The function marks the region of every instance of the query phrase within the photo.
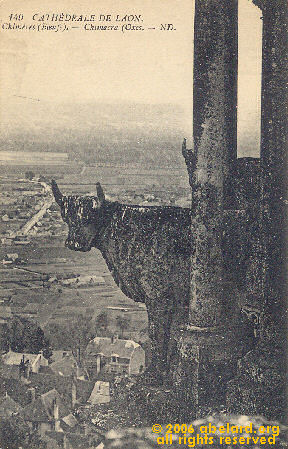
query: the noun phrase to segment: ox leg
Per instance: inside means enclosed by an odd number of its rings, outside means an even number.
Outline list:
[[[165,297],[160,300],[158,297],[157,299],[146,300],[146,304],[148,316],[149,327],[148,327],[151,344],[151,362],[145,373],[150,383],[162,384],[164,379],[169,369],[167,359],[170,340],[170,333],[173,316],[173,307],[170,305],[174,302],[169,298]]]

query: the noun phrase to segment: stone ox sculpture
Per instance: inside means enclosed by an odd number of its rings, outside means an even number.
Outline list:
[[[137,302],[146,303],[149,325],[149,335],[151,342],[152,361],[148,370],[153,372],[152,378],[158,382],[168,373],[172,358],[174,341],[171,337],[175,328],[185,323],[188,316],[190,258],[192,249],[190,225],[191,221],[190,210],[178,207],[147,206],[147,207],[128,205],[107,201],[100,183],[97,183],[97,196],[66,196],[61,193],[55,181],[52,181],[52,190],[56,201],[60,207],[63,220],[68,224],[69,230],[66,246],[72,250],[79,251],[88,251],[93,247],[100,250],[115,281],[125,295]]]

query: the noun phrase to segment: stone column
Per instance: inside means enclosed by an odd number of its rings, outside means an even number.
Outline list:
[[[263,15],[262,74],[261,142],[262,190],[261,200],[263,245],[264,251],[263,277],[264,315],[261,330],[261,339],[258,347],[255,351],[261,361],[261,354],[265,353],[270,362],[271,369],[258,363],[261,376],[257,381],[258,386],[262,387],[258,409],[260,413],[280,419],[287,415],[287,407],[285,401],[285,391],[287,367],[287,243],[287,196],[287,144],[286,140],[287,132],[287,36],[287,2],[283,0],[254,0],[262,10]]]
[[[222,309],[224,301],[223,256],[222,243],[225,199],[229,176],[237,155],[236,147],[237,75],[237,0],[195,0],[194,71],[194,154],[187,153],[185,141],[182,150],[188,167],[190,182],[192,189],[192,234],[195,250],[191,260],[191,292],[189,310],[189,326],[177,337],[179,353],[179,368],[174,380],[178,392],[186,392],[182,397],[183,409],[191,413],[190,418],[204,411],[203,405],[212,405],[214,399],[222,395],[225,372],[232,374],[237,350],[234,333],[223,319],[225,315]],[[213,395],[210,391],[213,383]]]
[[[287,4],[285,0],[252,0],[263,12],[262,75],[261,138],[261,179],[260,218],[261,270],[259,274],[264,302],[260,325],[260,339],[254,350],[249,352],[241,361],[237,378],[229,385],[228,404],[228,410],[234,413],[262,415],[269,419],[279,419],[285,421],[285,412],[287,415],[286,394],[286,378],[287,364],[285,360],[287,356],[286,350],[287,316],[286,308],[287,288],[286,284],[287,252],[285,248],[285,242],[286,220],[285,209],[287,166],[285,159],[286,151],[287,117],[286,71],[287,63]]]
[[[286,188],[287,166],[287,145],[286,141],[287,131],[287,87],[286,83],[287,63],[287,3],[283,0],[260,0],[255,2],[263,11],[263,37],[262,96],[261,145],[262,183],[262,213],[265,254],[264,277],[264,296],[270,312],[276,318],[282,314],[285,303],[283,297],[285,288],[284,281],[286,276],[284,263],[285,223],[285,205],[284,200],[287,196]]]
[[[194,106],[193,119],[194,145],[196,156],[196,182],[192,190],[192,220],[193,236],[195,240],[195,253],[192,259],[191,284],[190,320],[192,324],[202,327],[219,325],[221,321],[221,312],[223,297],[223,263],[222,246],[223,215],[225,188],[233,163],[237,156],[236,142],[237,98],[237,0],[196,0],[195,9],[194,63]]]

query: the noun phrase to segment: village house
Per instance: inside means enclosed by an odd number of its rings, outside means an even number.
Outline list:
[[[9,396],[7,392],[6,391],[5,397],[0,399],[0,418],[7,418],[18,413],[22,410],[22,408],[14,399]]]
[[[23,418],[32,431],[38,434],[50,449],[79,449],[80,447],[98,449],[102,448],[103,433],[93,425],[81,424],[72,412],[76,405],[91,405],[104,402],[98,398],[102,395],[107,397],[107,385],[101,382],[101,387],[92,382],[43,373],[30,373],[30,377],[24,383],[22,379],[6,379],[1,370],[0,387],[0,418],[8,418],[13,415],[18,415]],[[12,365],[2,365],[6,367],[15,367]]]
[[[74,286],[78,287],[86,285],[94,285],[92,286],[99,285],[105,285],[105,281],[103,277],[102,276],[92,275],[81,275],[76,277],[65,279],[64,279],[60,281],[63,286]]]
[[[119,339],[117,335],[112,337],[96,337],[90,341],[86,348],[85,365],[89,373],[94,376],[102,372],[115,374],[139,374],[144,370],[145,364],[145,353],[142,347],[137,343],[131,340]]]
[[[3,305],[2,301],[0,304],[0,324],[4,324],[8,322],[12,317],[13,315],[12,311],[11,306],[7,305]]]
[[[43,394],[38,398],[33,401],[23,409],[22,416],[31,429],[38,432],[41,437],[45,436],[46,431],[61,431],[61,420],[70,414],[70,410],[63,401],[59,393],[54,389]]]
[[[99,404],[109,403],[110,401],[110,384],[109,382],[98,380],[100,381],[96,381],[94,387],[88,400],[88,403],[92,405]]]
[[[4,265],[8,264],[12,264],[18,262],[20,260],[18,254],[19,253],[7,253],[4,257],[2,261],[2,262]]]
[[[63,432],[47,431],[45,437],[45,441],[50,449],[104,449],[103,436],[97,433],[89,434],[81,434],[73,432]]]
[[[48,360],[41,354],[35,354],[19,353],[11,351],[3,355],[2,358],[3,363],[6,365],[19,366],[19,375],[28,378],[31,371],[33,373],[38,373],[41,367],[48,366]]]
[[[52,362],[49,366],[50,370],[57,374],[61,376],[68,377],[74,376],[78,379],[82,379],[83,380],[87,377],[84,370],[80,367],[71,351],[66,351],[58,350],[53,352],[52,358]]]

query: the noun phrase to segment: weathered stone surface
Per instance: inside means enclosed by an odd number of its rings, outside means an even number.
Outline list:
[[[226,0],[222,2],[215,0],[195,0],[194,71],[193,124],[194,146],[196,160],[195,183],[192,187],[192,229],[195,242],[195,251],[192,255],[191,264],[191,283],[190,320],[191,324],[202,327],[221,324],[222,309],[224,301],[223,282],[223,255],[221,250],[222,242],[223,223],[224,189],[236,156],[236,122],[237,56],[237,1]]]
[[[262,82],[262,118],[261,141],[262,191],[261,202],[265,257],[263,269],[264,277],[264,293],[269,311],[276,318],[279,313],[279,308],[285,307],[285,297],[287,292],[286,275],[287,262],[285,250],[287,243],[286,235],[287,211],[284,200],[287,196],[287,144],[286,140],[287,132],[287,33],[287,2],[281,0],[268,2],[264,2],[263,19],[263,59]]]
[[[282,0],[257,0],[253,2],[263,10],[263,50],[262,95],[261,154],[261,171],[259,204],[260,208],[258,231],[258,241],[254,238],[254,254],[251,259],[250,272],[247,276],[247,292],[251,302],[258,302],[260,306],[259,341],[254,350],[248,353],[239,363],[237,377],[229,384],[227,401],[229,409],[239,413],[262,413],[269,417],[275,417],[284,420],[287,412],[285,390],[287,366],[287,285],[287,238],[286,240],[287,207],[284,200],[287,196],[287,150],[286,146],[287,110],[286,78],[287,56],[287,3]]]

